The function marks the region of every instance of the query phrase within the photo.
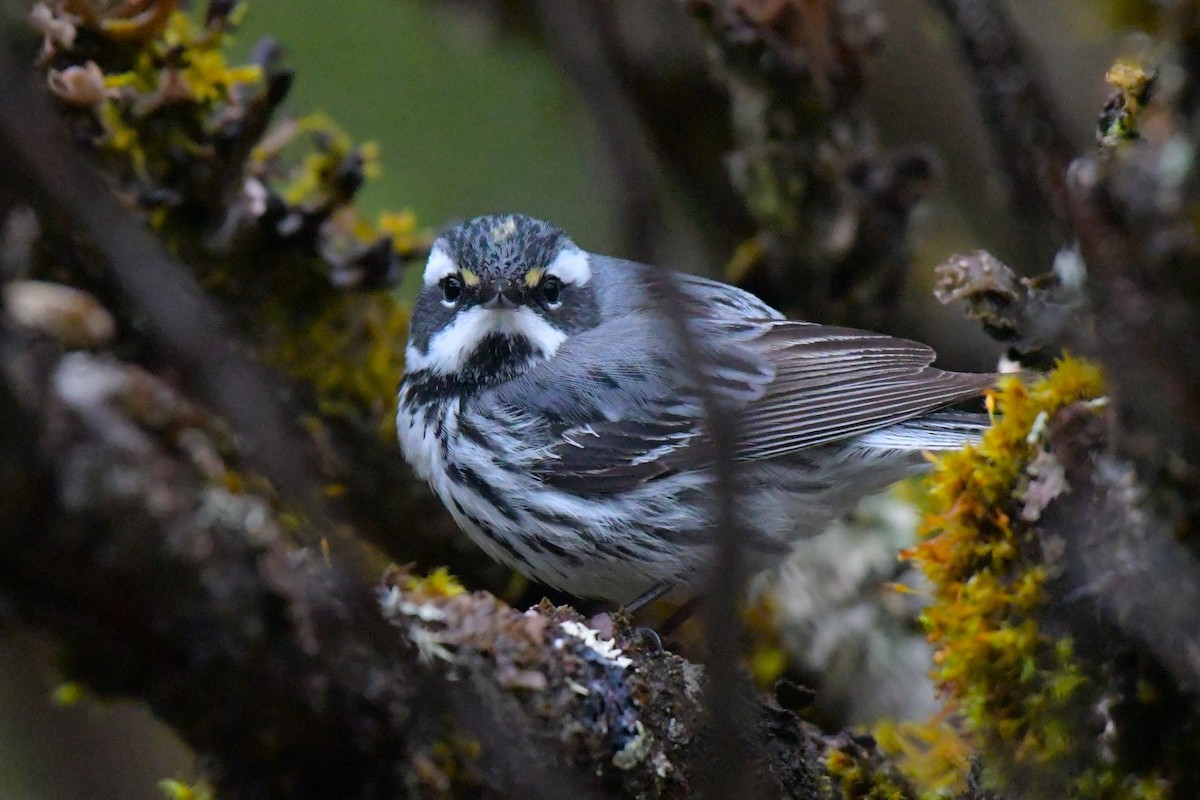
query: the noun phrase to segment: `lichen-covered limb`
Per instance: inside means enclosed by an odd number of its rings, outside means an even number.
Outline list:
[[[234,467],[214,418],[149,373],[103,354],[72,352],[4,323],[0,336],[0,584],[9,607],[61,636],[68,675],[100,691],[141,697],[197,751],[213,757],[221,797],[416,796],[561,797],[604,796],[699,797],[706,761],[701,669],[657,648],[623,625],[597,620],[592,627],[568,609],[544,605],[522,614],[484,593],[468,594],[443,580],[415,580],[397,571],[386,581],[381,612],[376,597],[318,556],[289,544],[277,511],[269,501],[228,482]],[[787,712],[744,698],[757,722],[748,745],[764,789],[771,797],[834,798],[824,765],[831,748],[845,749],[860,771],[877,759],[867,743],[826,739]]]
[[[876,2],[747,2],[743,0],[686,0],[682,3],[699,21],[711,43],[720,78],[729,91],[735,146],[727,161],[731,179],[760,233],[740,249],[731,268],[741,284],[772,304],[805,318],[876,328],[894,326],[909,257],[908,224],[911,210],[924,196],[938,169],[930,156],[914,151],[886,165],[875,149],[874,132],[862,103],[871,59],[882,40],[883,18]]]
[[[1045,576],[1040,607],[1034,612],[1040,637],[1055,644],[1056,658],[1041,661],[1049,690],[1023,697],[1024,723],[1042,726],[1041,752],[1031,748],[1022,756],[1019,736],[1012,740],[1018,757],[1007,773],[1006,784],[1049,796],[1068,791],[1096,798],[1193,798],[1200,784],[1200,741],[1195,732],[1200,716],[1200,649],[1195,636],[1200,627],[1200,560],[1175,537],[1167,522],[1148,507],[1147,490],[1131,464],[1114,454],[1110,445],[1111,423],[1089,403],[1075,403],[1054,414],[1045,427],[1046,447],[1026,470],[1018,531],[1026,530]],[[1006,724],[994,718],[993,737]]]
[[[1200,358],[1200,283],[1195,280],[1200,261],[1200,241],[1192,215],[1200,196],[1200,174],[1195,161],[1196,140],[1188,134],[1196,126],[1179,118],[1171,100],[1165,97],[1162,105],[1147,112],[1155,119],[1140,139],[1079,162],[1074,169],[1071,212],[1089,274],[1089,294],[1095,314],[1097,353],[1107,364],[1122,430],[1116,444],[1138,465],[1141,479],[1151,484],[1158,515],[1182,518],[1194,530],[1200,523]]]
[[[1195,796],[1194,736],[1182,732],[1195,723],[1198,653],[1195,641],[1200,573],[1196,532],[1200,523],[1200,318],[1200,289],[1195,279],[1200,248],[1194,218],[1200,183],[1196,167],[1196,74],[1188,45],[1195,41],[1195,2],[1181,0],[1144,9],[1159,37],[1175,46],[1156,49],[1157,63],[1120,60],[1106,77],[1116,90],[1100,118],[1100,149],[1056,168],[1053,209],[1067,222],[1086,272],[1084,336],[1062,336],[1103,363],[1113,417],[1103,423],[1076,408],[1051,427],[1051,449],[1029,465],[1030,493],[1023,500],[1053,579],[1044,587],[1052,600],[1044,610],[1046,629],[1080,647],[1079,661],[1094,683],[1082,696],[1093,706],[1074,720],[1081,725],[1103,723],[1109,730],[1090,753],[1094,769],[1166,786],[1165,796]],[[958,16],[963,36],[1000,17],[990,0],[945,0],[940,4]],[[1029,159],[1042,158],[1034,142],[1014,138]],[[979,80],[1004,74],[973,60]],[[1013,34],[1001,23],[994,44]],[[1019,48],[1009,47],[1010,58],[1020,58]],[[1136,740],[1160,744],[1131,747]]]
[[[454,560],[458,571],[480,585],[504,585],[500,570],[478,550],[456,546],[462,537],[445,525],[414,524],[419,518],[437,518],[435,500],[414,481],[392,439],[382,440],[369,422],[325,418],[316,437],[305,420],[319,419],[315,394],[261,366],[265,343],[250,341],[251,331],[238,331],[230,321],[250,315],[246,298],[202,292],[190,268],[167,253],[162,243],[145,227],[145,219],[123,206],[65,135],[61,118],[25,68],[0,55],[0,171],[6,178],[0,189],[0,208],[15,203],[34,208],[46,240],[37,246],[56,255],[49,269],[110,299],[125,347],[149,363],[167,364],[186,390],[223,417],[240,440],[249,468],[264,476],[312,525],[299,533],[331,532],[347,521],[357,534],[398,558],[430,565]],[[296,272],[301,269],[281,243],[277,252],[269,248],[228,256],[227,269],[269,269],[273,257]],[[348,556],[360,547],[347,537],[332,537],[334,548],[346,543]],[[330,485],[340,489],[335,500],[325,496]],[[319,361],[310,346],[307,364]],[[339,296],[326,285],[326,297]]]
[[[980,751],[986,782],[1019,796],[1134,800],[1194,797],[1200,784],[1198,722],[1196,631],[1200,625],[1200,562],[1154,510],[1133,467],[1111,448],[1114,417],[1097,366],[1066,358],[1046,376],[1026,385],[1014,377],[1003,379],[995,396],[996,422],[976,448],[942,457],[934,472],[934,492],[940,510],[930,520],[925,541],[909,552],[932,583],[934,600],[922,617],[936,650],[933,675]]]
[[[157,368],[170,369],[188,397],[168,388],[153,373],[100,354],[59,355],[57,347],[8,326],[0,334],[0,388],[5,436],[0,570],[5,598],[19,613],[62,636],[69,675],[101,691],[142,697],[198,751],[215,757],[218,786],[229,796],[389,796],[403,793],[586,798],[595,786],[558,767],[573,763],[608,789],[641,797],[701,795],[718,759],[710,742],[740,743],[767,796],[832,797],[825,756],[837,749],[838,780],[868,786],[881,767],[868,741],[825,740],[785,711],[760,707],[750,695],[722,696],[726,720],[753,720],[743,741],[740,729],[706,730],[699,670],[672,656],[632,644],[627,629],[616,627],[620,653],[567,612],[549,608],[521,615],[487,595],[430,596],[429,584],[398,581],[386,602],[394,627],[384,626],[372,595],[343,573],[349,563],[332,506],[313,498],[315,482],[337,472],[339,458],[356,466],[342,497],[362,498],[355,523],[379,516],[398,539],[413,515],[396,471],[378,446],[347,447],[340,430],[316,442],[297,430],[299,411],[278,401],[290,386],[256,364],[226,318],[244,318],[265,285],[288,294],[278,266],[300,263],[259,240],[255,273],[225,278],[256,291],[214,301],[111,194],[59,132],[60,121],[18,67],[0,62],[0,165],[8,178],[0,202],[32,205],[60,259],[53,267],[104,296],[117,314],[118,346]],[[334,565],[294,542],[296,509],[305,533],[328,536]],[[185,217],[177,230],[185,256],[196,257],[197,220]],[[243,478],[248,466],[261,472],[279,493],[253,494]],[[328,216],[328,206],[295,211],[301,228]],[[731,635],[717,640],[727,673],[735,671]],[[246,252],[222,240],[231,273]],[[235,435],[230,438],[203,406],[224,418]],[[739,772],[723,777],[739,789],[749,784]],[[369,483],[397,477],[386,489]]]
[[[1166,45],[1154,55],[1161,63],[1119,63],[1107,77],[1118,90],[1101,116],[1101,150],[1073,160],[1053,106],[1009,19],[995,0],[937,0],[957,31],[980,92],[980,104],[1016,190],[1014,197],[1035,213],[1041,236],[1057,246],[1076,242],[1088,275],[1086,288],[1094,329],[1087,347],[1106,364],[1122,430],[1116,444],[1138,465],[1141,480],[1150,483],[1159,514],[1182,515],[1193,528],[1200,520],[1200,363],[1193,354],[1200,351],[1200,287],[1194,279],[1199,243],[1193,217],[1200,185],[1195,164],[1198,80],[1194,54],[1196,6],[1194,0],[1176,0],[1141,9],[1140,24],[1153,29]]]
[[[1111,653],[1126,649],[1152,658],[1170,675],[1175,689],[1191,699],[1193,714],[1200,713],[1196,699],[1200,692],[1200,558],[1178,541],[1162,519],[1145,511],[1146,493],[1131,465],[1109,453],[1109,431],[1104,419],[1083,406],[1071,406],[1059,413],[1048,430],[1049,452],[1057,466],[1043,465],[1042,474],[1061,469],[1060,491],[1039,514],[1036,527],[1047,534],[1043,549],[1054,553],[1051,562],[1062,571],[1056,581],[1059,605],[1049,612],[1078,621],[1079,608],[1091,609],[1099,616],[1100,628],[1072,624],[1071,634],[1089,650]]]
[[[1200,172],[1196,161],[1198,112],[1195,99],[1200,88],[1194,57],[1196,3],[1192,0],[1160,4],[1158,34],[1169,46],[1159,48],[1159,62],[1120,59],[1105,77],[1115,90],[1101,118],[1102,149],[1072,164],[1068,213],[1088,270],[1088,292],[1095,323],[1096,354],[1107,366],[1119,424],[1113,444],[1133,465],[1143,490],[1131,499],[1148,518],[1144,526],[1149,539],[1176,537],[1195,558],[1200,527],[1200,360],[1200,284],[1194,279],[1200,266],[1200,240],[1194,214],[1200,198]]]
[[[309,760],[318,758],[339,774],[372,786],[389,779],[370,759],[399,758],[401,741],[369,721],[412,707],[403,643],[382,635],[367,596],[347,590],[338,575],[291,549],[270,506],[261,498],[229,491],[217,442],[187,401],[145,372],[104,357],[78,353],[59,359],[55,343],[32,340],[6,325],[0,335],[3,474],[0,478],[4,509],[0,516],[0,585],[11,608],[63,637],[67,673],[99,691],[142,696],[199,751],[219,756],[224,784],[235,796],[256,786],[275,796],[290,782],[317,786],[328,774]],[[364,657],[361,645],[373,628],[379,647]]]

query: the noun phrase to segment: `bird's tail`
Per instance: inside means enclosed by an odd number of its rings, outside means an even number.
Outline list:
[[[984,431],[991,427],[991,420],[987,414],[957,411],[938,411],[865,434],[858,439],[859,443],[871,448],[894,450],[954,450],[979,441]]]

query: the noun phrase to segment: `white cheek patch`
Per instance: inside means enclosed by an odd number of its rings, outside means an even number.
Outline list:
[[[430,253],[424,273],[423,281],[426,286],[432,286],[437,284],[445,277],[458,273],[459,269],[452,259],[440,248],[435,246]]]
[[[587,253],[577,248],[569,247],[562,250],[547,266],[545,270],[546,274],[556,276],[565,283],[581,286],[587,283],[591,277],[591,271]]]
[[[410,372],[427,369],[439,374],[451,374],[459,371],[487,336],[494,334],[523,337],[545,358],[551,358],[566,338],[565,334],[552,326],[544,319],[528,308],[508,309],[488,309],[474,307],[459,312],[451,323],[431,338],[426,353],[421,353],[411,345],[406,350],[406,370]]]
[[[405,373],[412,373],[422,369],[428,368],[427,357],[418,350],[415,345],[410,343],[406,345],[405,356]]]

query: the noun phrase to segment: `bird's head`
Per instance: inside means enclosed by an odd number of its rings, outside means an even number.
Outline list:
[[[588,254],[578,248],[561,230],[545,222],[521,215],[493,215],[474,218],[448,231],[435,241],[424,272],[424,284],[414,306],[405,366],[409,374],[420,370],[469,383],[486,384],[511,378],[539,360],[552,357],[569,335],[596,326],[598,314]]]

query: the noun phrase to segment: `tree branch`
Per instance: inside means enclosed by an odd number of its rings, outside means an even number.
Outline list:
[[[995,150],[1008,180],[1011,203],[1033,235],[1037,256],[1046,262],[1067,242],[1066,171],[1075,152],[1059,112],[1005,10],[994,0],[933,0],[945,15],[958,38],[979,95],[979,103]]]
[[[0,329],[0,413],[8,423],[0,429],[0,584],[12,608],[64,638],[67,673],[101,692],[140,696],[195,749],[215,759],[222,797],[377,797],[429,790],[479,791],[490,797],[600,797],[605,790],[632,797],[699,797],[712,755],[699,697],[706,681],[700,669],[646,644],[622,625],[603,633],[588,628],[573,611],[546,605],[521,614],[483,593],[467,594],[394,572],[384,595],[388,626],[373,597],[337,569],[290,545],[276,512],[263,498],[225,486],[234,463],[222,461],[216,422],[150,374],[102,355],[69,353],[6,325]],[[759,707],[754,741],[772,797],[826,798],[815,780],[830,742],[786,712]],[[621,651],[603,640],[614,633]]]

